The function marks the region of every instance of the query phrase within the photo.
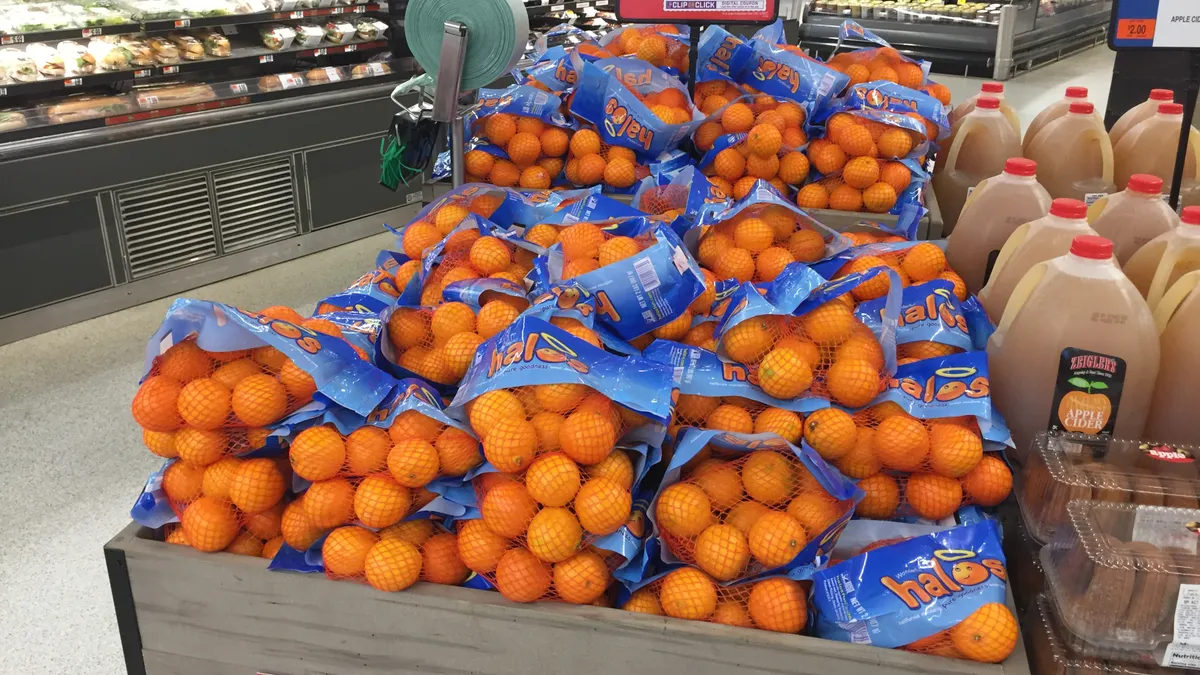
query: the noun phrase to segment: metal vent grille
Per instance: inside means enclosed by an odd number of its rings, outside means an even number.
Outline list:
[[[238,251],[294,235],[298,230],[299,224],[294,194],[294,186],[291,163],[287,158],[213,174],[223,252],[228,253]]]
[[[117,202],[129,269],[134,280],[216,257],[217,248],[212,211],[206,177],[202,174],[186,178],[117,192]]]

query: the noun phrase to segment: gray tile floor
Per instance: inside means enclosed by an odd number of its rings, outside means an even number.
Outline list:
[[[0,673],[27,675],[111,675],[124,672],[101,546],[128,522],[127,512],[146,476],[159,462],[143,448],[128,407],[140,373],[144,345],[170,304],[167,298],[0,348],[0,449],[6,463],[0,497],[0,661]],[[372,264],[375,252],[388,242],[388,235],[380,235],[193,291],[187,295],[255,308],[279,303],[310,311],[318,299],[347,286]],[[1107,98],[1113,59],[1111,51],[1100,47],[1008,82],[1007,92],[1025,123],[1044,106],[1059,98],[1067,85],[1089,86],[1092,100],[1102,107]],[[942,76],[957,101],[978,91],[980,80]]]

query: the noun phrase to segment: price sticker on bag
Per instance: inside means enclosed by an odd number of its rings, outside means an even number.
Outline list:
[[[341,73],[336,67],[325,67],[324,71],[327,77],[330,82],[334,82],[341,81],[342,78]]]
[[[288,89],[303,86],[304,82],[302,78],[296,75],[289,73],[285,73],[278,76],[282,89]]]
[[[244,94],[248,92],[248,85],[245,83],[232,83],[230,87],[231,92],[237,94]]]

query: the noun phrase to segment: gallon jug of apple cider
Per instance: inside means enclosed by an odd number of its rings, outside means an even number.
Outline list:
[[[1071,198],[1090,203],[1115,191],[1113,180],[1113,150],[1103,123],[1094,113],[1093,103],[1078,100],[1070,105],[1067,113],[1047,125],[1039,132],[1025,152],[1026,156],[1039,164],[1039,180],[1053,198]]]
[[[1112,242],[1095,235],[1075,236],[1067,254],[1033,265],[1017,285],[987,346],[992,397],[1007,422],[1018,448],[1027,448],[1037,432],[1052,430],[1111,435],[1121,438],[1142,438],[1160,361],[1159,337],[1151,311],[1112,258]]]
[[[999,322],[1011,295],[1018,284],[1028,271],[1037,264],[1066,254],[1069,250],[1073,239],[1080,234],[1095,235],[1095,231],[1088,225],[1086,218],[1086,207],[1083,202],[1071,199],[1054,199],[1048,214],[1018,227],[1003,245],[989,279],[978,294],[978,298],[992,322]]]
[[[1125,190],[1100,198],[1089,207],[1088,219],[1096,233],[1113,241],[1115,259],[1123,267],[1137,251],[1153,239],[1176,228],[1180,219],[1161,198],[1162,180],[1158,177],[1146,174],[1136,174],[1131,177]]]
[[[1173,102],[1173,92],[1168,89],[1152,89],[1147,100],[1135,106],[1122,115],[1109,131],[1111,142],[1115,148],[1126,133],[1139,123],[1152,116],[1157,112],[1159,104]]]
[[[976,107],[956,124],[943,149],[939,151],[932,180],[945,225],[945,234],[951,233],[966,200],[967,193],[983,180],[1001,173],[1007,159],[1020,156],[1020,136],[1000,111],[1000,101],[994,97],[986,96],[978,99]]]
[[[1050,123],[1066,114],[1071,103],[1087,101],[1088,88],[1079,86],[1071,86],[1066,88],[1064,98],[1051,104],[1038,113],[1026,129],[1023,141],[1023,151],[1027,150],[1037,133],[1043,128]]]
[[[1146,299],[1151,309],[1155,309],[1166,292],[1171,287],[1185,274],[1200,269],[1200,207],[1192,206],[1183,208],[1180,226],[1160,235],[1146,244],[1133,255],[1125,267],[1125,273]]]
[[[1004,85],[1000,82],[989,81],[982,84],[979,92],[958,105],[950,112],[948,119],[952,127],[977,107],[978,100],[982,97],[990,97],[995,98],[1000,102],[999,110],[1011,124],[1015,132],[1020,136],[1020,121],[1015,109],[1006,100],[1004,94]]]
[[[1163,192],[1169,194],[1183,118],[1183,105],[1175,103],[1162,103],[1155,114],[1136,125],[1124,135],[1114,149],[1115,178],[1118,189],[1124,189],[1133,174],[1154,174],[1164,181]],[[1181,204],[1188,205],[1200,203],[1200,176],[1197,172],[1200,167],[1197,157],[1200,152],[1200,131],[1189,126],[1190,132],[1181,190]]]
[[[1162,361],[1155,387],[1144,437],[1149,440],[1172,444],[1200,445],[1200,422],[1197,418],[1197,403],[1200,399],[1200,355],[1196,349],[1196,336],[1200,334],[1200,271],[1187,273],[1172,285],[1154,311],[1155,322],[1160,334]]]
[[[1001,249],[1009,237],[1019,226],[1042,217],[1048,213],[1052,199],[1037,179],[1037,163],[1029,159],[1015,157],[1007,160],[1002,173],[982,181],[968,196],[957,223],[947,242],[946,255],[950,267],[960,273],[970,294],[977,294],[987,281]]]

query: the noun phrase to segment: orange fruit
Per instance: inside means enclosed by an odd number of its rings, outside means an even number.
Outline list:
[[[702,425],[710,414],[720,405],[720,399],[696,395],[681,394],[675,406],[675,417],[688,425],[697,426]]]
[[[364,574],[368,551],[378,542],[378,536],[372,531],[356,526],[347,526],[334,529],[324,541],[322,548],[322,556],[326,574],[336,578],[353,578]]]
[[[661,326],[653,330],[653,336],[658,339],[680,341],[687,333],[691,329],[692,315],[690,311],[686,310],[683,313],[668,323]]]
[[[703,490],[716,510],[725,510],[731,508],[741,501],[743,497],[743,486],[737,469],[731,464],[717,460],[706,460],[694,468],[689,479]]]
[[[294,501],[285,507],[282,514],[280,524],[280,531],[285,543],[296,550],[305,551],[326,531],[312,524],[308,519],[301,501]]]
[[[215,497],[201,496],[187,506],[180,518],[182,529],[189,545],[197,550],[209,552],[220,551],[233,542],[239,532],[240,528],[234,508],[229,502]]]
[[[840,515],[841,510],[837,502],[831,497],[823,492],[804,492],[793,499],[788,505],[787,513],[803,525],[809,539],[816,539],[823,531],[834,523]]]
[[[780,453],[768,450],[758,450],[749,455],[741,469],[744,489],[751,498],[769,506],[783,503],[792,493],[795,482],[795,474],[790,461]]]
[[[842,128],[837,137],[837,144],[849,157],[872,156],[877,155],[877,149],[869,131],[866,127],[859,125],[853,125]]]
[[[905,130],[889,126],[879,137],[877,144],[881,156],[885,158],[904,158],[912,150],[913,144],[912,138]]]
[[[873,446],[874,430],[866,427],[858,427],[856,434],[856,438],[853,449],[841,457],[836,463],[837,468],[848,477],[861,479],[879,472],[883,468],[882,464],[875,455]]]
[[[296,401],[308,401],[317,390],[317,385],[310,375],[289,359],[283,365],[279,373],[279,380],[284,385],[287,395]],[[254,372],[250,372],[248,366],[255,365],[250,360],[241,360],[227,365],[232,366],[242,363],[246,363],[247,367],[243,367],[245,374],[237,379],[238,383],[247,376],[258,373],[257,366],[254,366]],[[218,379],[221,370],[214,374],[214,379]],[[231,388],[235,385],[225,385]]]
[[[617,236],[605,241],[599,248],[597,253],[599,266],[605,266],[636,255],[641,249],[635,240],[629,237]]]
[[[835,351],[835,360],[852,359],[858,359],[866,361],[877,369],[883,369],[885,359],[882,348],[873,335],[857,333],[853,335]]]
[[[246,513],[256,513],[264,511],[272,507],[282,499],[286,490],[285,477],[274,460],[263,458],[241,461],[230,477],[228,485],[228,498],[236,506]]]
[[[763,580],[754,584],[747,601],[748,613],[757,628],[784,633],[799,633],[806,626],[807,612],[804,587],[798,582],[787,578],[778,577]]]
[[[188,340],[174,345],[161,355],[157,364],[159,374],[173,379],[185,384],[196,379],[209,376],[214,364],[206,352],[198,347],[194,341]]]
[[[749,131],[754,124],[754,116],[750,107],[743,103],[734,103],[726,108],[721,117],[721,121],[722,125],[728,133],[739,133]]]
[[[569,509],[558,507],[547,507],[540,510],[530,521],[526,535],[526,542],[531,552],[544,562],[560,562],[574,555],[579,550],[583,535],[583,531],[575,515]]]
[[[538,165],[523,168],[518,179],[518,183],[521,188],[532,189],[546,189],[550,187],[551,183],[551,174],[544,168]]]
[[[231,404],[232,411],[240,421],[252,427],[264,427],[276,422],[286,414],[288,409],[288,399],[286,387],[275,378],[264,374],[247,376],[237,384],[232,391]]]
[[[946,268],[946,258],[940,247],[927,242],[923,242],[914,246],[906,251],[901,266],[905,273],[915,282],[921,282],[931,280],[938,277]]]
[[[915,64],[907,62],[900,62],[895,65],[894,69],[897,74],[897,82],[902,86],[915,90],[920,89],[924,79],[924,73],[921,67]]]
[[[626,611],[654,615],[662,615],[663,611],[657,596],[652,589],[647,587],[633,592],[628,601],[620,608]]]
[[[717,589],[715,583],[702,571],[688,567],[673,570],[662,578],[659,593],[659,601],[665,614],[675,618],[694,620],[704,620],[713,615],[717,605]]]
[[[587,155],[600,153],[602,145],[601,139],[597,133],[589,129],[582,129],[575,132],[570,140],[569,147],[571,154],[577,157],[582,157]]]
[[[718,153],[714,159],[712,165],[718,176],[732,183],[738,180],[744,175],[746,167],[746,158],[734,148],[726,148]]]
[[[947,269],[937,277],[951,282],[954,286],[954,295],[961,301],[965,301],[968,295],[966,286],[964,280],[956,273]]]
[[[735,506],[725,516],[722,522],[735,528],[748,537],[752,527],[763,514],[771,511],[765,506],[755,501],[745,501]]]
[[[521,174],[521,169],[515,164],[506,160],[497,159],[487,177],[489,182],[500,187],[511,187],[516,186],[519,182]]]
[[[870,212],[875,213],[885,213],[890,211],[894,206],[898,198],[894,188],[889,184],[885,182],[877,182],[864,190],[861,197],[863,206]]]
[[[588,473],[593,478],[608,478],[626,490],[631,490],[634,478],[634,469],[632,461],[628,455],[624,452],[616,450],[601,462],[588,468]]]
[[[765,355],[759,365],[758,378],[760,387],[764,393],[779,399],[794,399],[809,388],[813,381],[812,365],[804,361],[797,353],[785,348],[781,350],[777,348]]]
[[[788,184],[793,185],[798,185],[804,182],[809,173],[810,165],[807,157],[802,153],[798,151],[793,151],[785,154],[780,160],[778,172],[778,177]]]
[[[636,179],[635,170],[635,165],[627,159],[621,158],[611,158],[603,172],[603,179],[605,183],[614,187],[621,188],[626,188],[632,186]]]
[[[503,148],[517,132],[517,123],[515,118],[511,115],[503,113],[497,113],[488,117],[484,125],[484,133],[490,142]]]
[[[918,471],[927,465],[930,452],[930,435],[921,421],[906,415],[895,415],[882,420],[877,427],[874,436],[873,451],[886,468],[901,471]]]
[[[763,210],[760,215],[761,219],[772,227],[776,243],[786,242],[789,236],[795,231],[797,224],[797,215],[788,209],[777,205],[772,205]]]
[[[659,494],[655,507],[656,524],[667,534],[678,537],[694,537],[698,535],[714,522],[711,503],[705,493],[699,486],[688,483],[676,483],[667,487]]]
[[[441,305],[434,310],[431,319],[431,328],[436,343],[443,344],[452,337],[464,332],[471,332],[475,330],[476,318],[475,313],[468,304],[460,302],[449,302]],[[507,251],[503,244],[491,238],[485,238],[477,241],[472,250],[473,257],[477,247],[482,243],[491,242],[503,250],[506,259]],[[487,254],[481,252],[480,256],[481,260]],[[492,248],[490,245],[482,248]]]
[[[880,181],[889,184],[897,194],[897,195],[905,191],[911,182],[911,172],[904,164],[897,162],[885,162],[882,167],[880,177]]]
[[[987,506],[996,506],[1003,502],[1012,490],[1013,479],[1011,472],[1003,460],[992,455],[985,455],[976,467],[960,478],[965,496],[972,503]]]
[[[856,358],[836,360],[825,375],[826,385],[833,400],[841,405],[852,408],[858,408],[869,404],[880,391],[882,383],[879,369],[868,361]]]
[[[1010,610],[1003,603],[988,603],[978,609],[957,625],[948,630],[955,649],[966,658],[975,661],[991,663],[998,663],[1007,658],[1016,647],[1019,632],[1017,623]]]
[[[441,432],[443,426],[440,422],[425,415],[416,410],[408,410],[397,415],[388,431],[390,437],[395,444],[411,438],[416,438],[432,443]]]
[[[539,507],[525,487],[518,483],[510,482],[497,485],[485,493],[480,504],[480,511],[483,520],[493,532],[500,536],[511,539],[523,535]]]
[[[725,134],[724,128],[717,122],[705,122],[694,133],[693,140],[696,146],[700,151],[705,152],[711,150],[716,140],[721,136]]]
[[[206,468],[186,461],[177,461],[170,464],[164,471],[162,480],[163,490],[171,501],[177,503],[184,503],[192,501],[201,495],[204,488],[204,480],[208,473]]]
[[[805,186],[800,189],[797,194],[796,201],[797,205],[805,209],[824,209],[829,207],[829,193],[824,186],[814,183]],[[822,253],[823,251],[823,241],[822,243]]]
[[[147,448],[154,454],[160,457],[169,458],[177,457],[178,453],[175,442],[176,432],[159,432],[147,430],[143,430],[143,441]]]
[[[530,495],[541,504],[551,507],[567,506],[579,491],[581,480],[579,469],[575,462],[562,453],[549,453],[538,456],[530,466],[525,477],[525,483]]]
[[[526,167],[532,165],[541,154],[541,143],[537,134],[520,131],[512,137],[507,145],[506,150],[510,160],[519,167]]]
[[[726,197],[732,196],[733,192],[733,187],[731,183],[723,178],[713,175],[715,176],[709,176],[708,179],[712,185],[716,188]]]
[[[538,438],[538,451],[542,453],[553,451],[560,448],[560,437],[562,425],[565,421],[563,417],[557,414],[548,412],[538,412],[531,417],[530,422],[534,427]]]
[[[807,542],[804,527],[796,520],[787,514],[775,511],[769,511],[760,515],[751,528],[748,537],[749,547],[754,558],[767,568],[776,568],[791,562],[803,549]]]
[[[815,141],[808,147],[808,157],[813,167],[823,175],[830,175],[839,172],[847,161],[847,156],[843,149],[837,145],[825,142],[819,143]]]
[[[729,104],[729,99],[723,95],[716,94],[705,97],[699,106],[699,110],[706,116],[712,115]],[[729,133],[723,125],[722,129],[724,133]]]
[[[773,124],[760,122],[750,129],[746,141],[751,153],[760,157],[775,157],[782,146],[782,130]]]
[[[384,592],[397,592],[412,586],[420,577],[422,569],[422,556],[417,547],[406,541],[394,539],[384,539],[373,545],[367,553],[363,564],[366,581],[373,587]]]
[[[496,565],[495,583],[498,591],[507,599],[517,602],[532,602],[545,596],[549,591],[553,582],[550,566],[540,560],[526,549],[516,548],[505,552]]]
[[[314,481],[323,480],[334,477],[341,471],[347,456],[347,448],[340,434],[331,425],[307,428],[295,437],[289,449],[289,460],[295,473],[306,480]]]
[[[448,339],[442,349],[448,371],[455,379],[461,379],[467,371],[479,346],[483,343],[484,339],[474,332],[463,332]]]
[[[251,355],[253,360],[265,369],[271,372],[278,372],[286,361],[287,357],[281,352],[273,347],[265,346],[252,350]]]
[[[498,562],[509,547],[509,541],[492,532],[482,520],[476,519],[463,522],[459,529],[456,543],[458,556],[469,570],[485,575],[494,571]]]
[[[896,70],[890,66],[882,65],[871,70],[869,74],[869,81],[875,81],[884,80],[899,84],[899,76]]]
[[[592,185],[599,184],[603,179],[605,169],[607,165],[604,159],[598,154],[588,154],[581,157],[576,171],[579,179],[579,184],[586,185]]]
[[[866,66],[859,64],[851,64],[846,68],[845,73],[850,79],[848,85],[851,86],[867,82],[870,78],[870,73]]]
[[[494,156],[482,150],[475,149],[467,152],[464,158],[466,172],[476,176],[487,176],[493,167],[495,160]]]
[[[856,508],[856,514],[865,518],[880,519],[888,519],[894,514],[900,503],[900,493],[899,486],[896,480],[890,476],[877,472],[858,481],[858,486],[866,495]]]
[[[731,581],[742,575],[750,561],[750,549],[745,535],[732,525],[714,524],[705,529],[697,538],[694,557],[697,566],[716,579],[722,581]]]
[[[595,477],[583,484],[575,498],[574,505],[579,521],[587,532],[596,535],[605,535],[615,532],[630,519],[632,500],[629,490],[610,478]]]
[[[566,154],[569,146],[570,138],[566,132],[561,129],[552,127],[547,127],[541,133],[539,137],[542,153],[550,157],[560,157]]]
[[[585,465],[597,464],[609,455],[616,443],[617,435],[612,421],[601,414],[585,410],[579,410],[567,417],[560,430],[559,442],[564,453],[576,462]]]
[[[553,576],[554,589],[560,599],[573,604],[589,604],[598,600],[604,593],[611,582],[611,576],[604,558],[592,550],[586,550],[553,566]]]
[[[745,249],[739,248],[730,248],[719,258],[714,262],[713,271],[720,279],[735,279],[741,282],[747,282],[753,278],[756,268],[755,262],[751,253]]]
[[[795,260],[807,263],[815,262],[824,257],[825,249],[825,242],[822,236],[814,230],[805,228],[797,230],[790,235],[787,241],[787,250]],[[821,189],[823,195],[823,188],[817,187]]]
[[[705,420],[704,428],[739,433],[753,433],[753,419],[749,412],[740,406],[725,404],[717,407]]]
[[[803,329],[809,339],[821,346],[831,346],[840,344],[848,339],[853,333],[855,326],[860,325],[854,317],[851,309],[841,302],[829,302],[815,308],[801,317]]]
[[[311,525],[318,528],[327,529],[351,522],[354,517],[354,499],[355,489],[345,478],[333,478],[313,482],[304,494],[302,499],[305,515]]]
[[[459,585],[469,576],[471,571],[459,558],[457,550],[457,538],[453,533],[442,532],[431,537],[421,546],[422,562],[422,576],[424,580],[433,583],[448,585]]]
[[[379,532],[381,540],[397,540],[407,542],[418,548],[435,533],[434,522],[428,519],[422,518],[398,523],[383,529]]]
[[[354,509],[359,520],[368,527],[380,529],[396,524],[404,518],[413,503],[408,489],[400,485],[389,475],[384,472],[364,477],[355,492]]]
[[[563,255],[567,258],[596,258],[601,247],[605,242],[604,232],[597,226],[591,223],[577,223],[562,230],[559,234]]]
[[[730,600],[720,600],[710,620],[715,623],[746,628],[755,628],[744,602],[739,601]]]
[[[756,417],[754,425],[754,433],[773,433],[794,444],[799,443],[804,427],[803,420],[799,414],[778,408],[768,408]]]
[[[434,444],[439,458],[440,474],[448,476],[461,476],[482,463],[483,458],[480,452],[479,442],[462,430],[451,427],[447,427],[438,437]]]
[[[282,536],[276,536],[265,542],[259,556],[272,561],[284,543]]]
[[[210,377],[231,390],[244,378],[262,372],[260,367],[253,359],[245,358],[222,364]],[[294,378],[302,384],[308,384],[299,380],[299,375],[308,376],[289,359],[284,362],[280,370],[281,379],[287,387],[289,382],[285,379],[284,370],[291,363],[292,370],[287,377]],[[311,382],[310,376],[307,382]]]
[[[743,363],[756,363],[770,350],[775,339],[774,332],[770,323],[765,317],[754,317],[737,324],[725,332],[721,339],[721,345],[730,358]]]
[[[402,237],[402,244],[403,252],[411,259],[418,260],[422,258],[425,251],[437,244],[442,238],[442,234],[434,225],[419,221],[406,228]]]
[[[439,475],[440,461],[437,451],[432,444],[423,439],[410,437],[399,440],[389,452],[387,460],[388,471],[400,486],[411,488],[423,487]]]
[[[198,429],[211,430],[222,426],[226,423],[230,410],[230,393],[228,388],[211,378],[197,378],[185,384],[180,391],[177,402],[178,411],[184,422]],[[262,375],[275,382],[274,378]]]
[[[961,505],[963,501],[962,487],[956,479],[935,474],[923,473],[909,476],[905,486],[905,499],[917,515],[928,520],[938,520],[951,516]]]
[[[854,116],[847,113],[837,113],[830,117],[826,123],[826,138],[835,143],[839,140],[842,131],[859,125],[858,119]]]
[[[175,434],[177,451],[181,460],[200,466],[208,466],[220,460],[229,449],[229,438],[222,430],[206,430],[185,427]]]
[[[788,249],[774,245],[761,253],[757,256],[755,280],[767,282],[772,281],[790,264],[797,261]]]
[[[834,408],[825,408],[809,414],[804,423],[804,439],[822,458],[832,462],[843,458],[854,449],[858,434],[857,429],[851,416],[844,411]]]
[[[483,452],[488,461],[499,470],[505,472],[520,472],[527,468],[537,452],[538,444],[537,430],[531,423],[522,418],[506,418],[499,421],[489,429],[483,441]]]
[[[747,176],[770,181],[776,179],[780,165],[779,157],[773,155],[768,157],[751,154],[746,158],[746,172]],[[735,187],[735,195],[737,191]]]
[[[935,473],[956,478],[964,476],[974,469],[983,459],[983,449],[981,437],[973,431],[953,424],[944,424],[935,422],[930,425],[929,438],[929,466]]]
[[[879,180],[880,170],[878,162],[870,157],[855,157],[848,161],[843,170],[842,176],[846,183],[854,188],[861,189],[868,188]]]
[[[796,103],[786,101],[779,103],[775,110],[784,120],[787,127],[796,128],[802,125],[806,116],[804,110]]]
[[[574,410],[591,390],[586,385],[569,383],[550,384],[538,385],[533,388],[534,398],[538,405],[551,412],[566,413]]]
[[[733,231],[734,245],[753,253],[759,253],[765,250],[774,242],[775,236],[774,229],[763,220],[758,218],[746,218],[734,226]]]
[[[862,194],[855,188],[843,184],[836,187],[830,192],[829,199],[829,208],[835,210],[856,212],[862,210]]]

